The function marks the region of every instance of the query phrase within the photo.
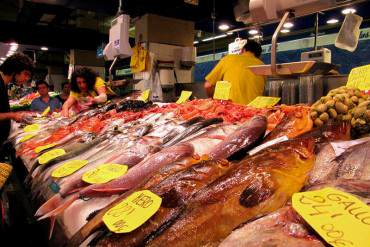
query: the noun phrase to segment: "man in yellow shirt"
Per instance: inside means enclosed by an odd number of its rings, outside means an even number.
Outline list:
[[[253,40],[248,40],[247,44],[243,47],[241,55],[228,55],[222,58],[212,71],[206,76],[206,81],[204,86],[207,93],[208,97],[212,97],[216,83],[219,81],[227,81],[231,83],[230,98],[232,102],[245,105],[252,101],[255,97],[263,95],[265,81],[265,77],[255,75],[247,66],[262,65],[263,63],[259,58],[262,52],[262,49],[260,44]]]

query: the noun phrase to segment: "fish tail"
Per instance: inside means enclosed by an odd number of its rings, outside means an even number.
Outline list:
[[[64,200],[62,197],[60,197],[61,199],[62,200],[58,199],[58,204],[54,204],[55,208],[50,211],[44,214],[41,214],[41,217],[38,218],[38,220],[47,219],[45,218],[53,217],[57,216],[64,212],[64,210],[68,208],[73,202],[79,198],[79,194],[73,194],[72,196],[67,199]]]

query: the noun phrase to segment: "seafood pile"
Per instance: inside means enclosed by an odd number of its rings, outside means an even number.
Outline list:
[[[282,105],[271,108],[261,109],[238,105],[226,101],[208,100],[191,100],[183,104],[166,104],[161,106],[140,101],[123,101],[108,104],[100,108],[87,110],[70,119],[36,119],[38,127],[27,133],[20,128],[9,137],[30,173],[26,181],[30,186],[33,200],[42,202],[35,215],[40,220],[51,219],[50,238],[56,221],[63,228],[69,246],[85,245],[100,246],[262,246],[270,241],[278,246],[326,246],[289,204],[293,194],[302,191],[315,189],[326,184],[363,196],[370,176],[370,164],[367,157],[367,151],[370,147],[370,139],[366,138],[351,141],[349,134],[350,124],[331,122],[315,129],[311,108],[305,105],[287,106]],[[162,198],[159,208],[145,223],[127,233],[115,233],[110,231],[103,220],[105,214],[132,194],[146,189]],[[102,182],[91,183],[84,179],[87,174],[100,169],[103,164],[125,165],[129,169],[120,175]],[[75,160],[83,164],[72,172],[61,176],[55,176],[56,172]],[[300,231],[290,232],[293,228],[289,225],[299,226]],[[50,159],[45,159],[46,154],[59,153]]]

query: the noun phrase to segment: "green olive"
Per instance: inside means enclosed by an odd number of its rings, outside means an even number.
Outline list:
[[[342,121],[350,121],[352,119],[352,115],[351,114],[347,114],[342,116]]]
[[[330,100],[326,102],[327,107],[330,108],[334,107],[335,105],[335,101],[334,100]]]
[[[320,120],[324,121],[322,122],[327,122],[329,118],[329,117],[328,113],[325,112],[323,113],[319,116]]]
[[[322,112],[321,113],[326,111],[327,109],[327,105],[325,104],[321,104],[317,106],[316,105],[316,109],[318,112]]]
[[[355,118],[358,118],[362,116],[366,111],[366,107],[357,107],[353,110],[353,114]]]
[[[352,118],[351,121],[351,125],[354,127],[356,123],[356,119],[354,118]]]
[[[335,104],[335,108],[338,113],[347,113],[348,111],[348,106],[347,106],[340,102],[336,102]]]
[[[357,104],[359,100],[357,96],[352,96],[351,98],[352,102]]]
[[[318,117],[316,120],[315,118],[314,124],[319,127],[323,125],[323,123]]]
[[[357,106],[359,107],[367,107],[370,103],[370,101],[366,100],[367,101],[364,101]]]
[[[312,111],[310,114],[312,119],[315,120],[318,116],[318,112],[316,111]]]
[[[338,114],[337,113],[335,110],[336,109],[329,109],[328,112],[331,118],[336,119]]]

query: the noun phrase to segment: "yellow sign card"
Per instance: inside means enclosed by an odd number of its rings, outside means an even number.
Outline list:
[[[54,170],[51,175],[55,178],[59,178],[68,176],[80,169],[88,163],[88,160],[72,160],[65,163],[59,167]]]
[[[23,128],[24,132],[35,132],[39,130],[40,128],[38,124],[30,124],[32,125],[28,125]]]
[[[273,97],[257,96],[253,101],[248,104],[248,106],[258,108],[264,108],[271,107],[277,104],[280,100],[281,99],[277,97]]]
[[[56,158],[62,156],[66,153],[64,149],[53,149],[41,155],[38,159],[39,164],[43,165]]]
[[[18,141],[21,143],[26,141],[30,139],[35,136],[37,135],[35,134],[28,134],[24,136]]]
[[[49,113],[51,109],[49,105],[41,114],[42,117],[44,117]]]
[[[335,247],[358,246],[369,246],[370,226],[370,207],[357,198],[349,194],[333,188],[328,187],[320,190],[299,193],[295,193],[292,198],[292,203],[293,207],[327,243]]]
[[[143,91],[140,97],[140,100],[145,101],[143,102],[147,102],[149,99],[150,93],[150,89],[146,89],[148,90]]]
[[[192,94],[192,92],[190,91],[184,91],[184,89],[181,93],[180,97],[179,98],[176,102],[177,104],[181,104],[186,102],[190,97]]]
[[[225,100],[229,100],[230,97],[231,83],[230,83],[227,81],[218,81],[216,84],[216,85],[213,97],[214,99]]]
[[[42,151],[52,147],[56,146],[56,143],[52,143],[50,144],[49,144],[41,146],[36,147],[34,150],[36,153],[40,153]]]
[[[125,165],[115,164],[103,164],[96,168],[86,172],[83,174],[82,179],[84,182],[92,184],[97,184],[106,183],[119,177],[123,175],[127,172],[129,166]]]
[[[370,90],[370,65],[365,65],[367,66],[363,66],[352,69],[349,75],[347,83],[347,87],[351,87],[360,89],[361,90]]]
[[[105,213],[103,217],[103,221],[110,231],[117,233],[126,233],[130,232],[134,230],[143,224],[153,215],[157,212],[160,207],[162,200],[159,196],[155,194],[148,190],[143,190],[141,191],[135,192],[122,201]]]

